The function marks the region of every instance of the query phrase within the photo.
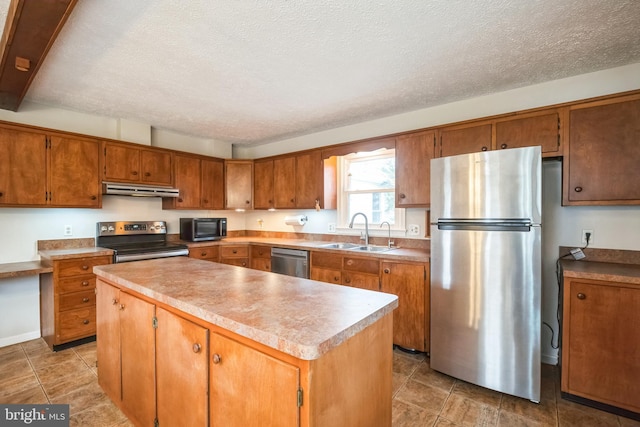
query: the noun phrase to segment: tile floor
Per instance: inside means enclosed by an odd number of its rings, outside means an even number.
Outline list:
[[[426,357],[394,350],[393,392],[393,427],[436,426],[440,427],[459,426],[616,426],[640,426],[639,422],[560,399],[558,373],[555,367],[544,364],[542,386],[542,402],[537,404],[472,385],[431,370]],[[102,391],[97,383],[96,350],[95,342],[54,353],[49,350],[43,340],[40,339],[0,348],[0,403],[70,403],[70,426],[118,427],[131,426],[127,419]]]

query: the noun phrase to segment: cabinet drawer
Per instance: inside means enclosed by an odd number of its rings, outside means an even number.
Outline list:
[[[376,259],[359,258],[349,257],[344,257],[343,269],[345,270],[366,273],[370,274],[379,275],[379,261]]]
[[[248,259],[249,258],[221,258],[220,261],[221,263],[238,266],[245,267],[249,266]]]
[[[220,249],[220,254],[221,258],[249,258],[249,246],[222,246]]]
[[[199,259],[203,259],[208,260],[217,261],[219,254],[219,246],[210,246],[208,247],[199,247],[193,248],[189,250],[189,257]]]
[[[58,277],[66,277],[91,273],[94,266],[99,265],[111,264],[112,256],[101,256],[99,257],[89,257],[74,259],[55,261],[54,264],[54,270],[57,274]]]
[[[311,254],[311,267],[322,267],[339,270],[342,268],[342,256],[338,254],[329,253],[325,252],[319,252],[313,251]]]
[[[251,246],[251,257],[254,258],[261,258],[270,259],[271,257],[271,247],[265,246]]]
[[[65,342],[93,335],[96,333],[96,310],[95,305],[91,307],[71,310],[60,313],[59,318],[59,329],[57,334],[59,342]]]
[[[253,269],[270,272],[271,270],[271,261],[270,259],[262,258],[253,258],[251,261],[251,268]]]
[[[323,268],[311,267],[310,278],[313,280],[336,284],[342,284],[342,274],[340,270],[326,269]]]
[[[88,291],[68,293],[64,294],[59,297],[59,310],[62,311],[73,309],[95,306],[96,296],[94,290],[88,290]]]
[[[56,292],[59,293],[76,292],[88,290],[94,290],[96,281],[95,275],[91,274],[92,275],[85,275],[81,276],[71,277],[60,279],[56,282]]]

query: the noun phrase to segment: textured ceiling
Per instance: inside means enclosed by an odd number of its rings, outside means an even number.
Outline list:
[[[242,0],[92,0],[79,2],[40,69],[25,99],[56,107],[106,116],[141,121],[161,129],[238,144],[259,144],[495,92],[640,61],[640,0],[398,0],[394,1]],[[0,0],[0,18],[6,16],[9,0]]]

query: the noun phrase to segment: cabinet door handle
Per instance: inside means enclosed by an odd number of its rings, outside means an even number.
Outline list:
[[[237,254],[237,250],[235,249],[233,249],[232,252],[233,254]]]
[[[388,268],[384,268],[383,271],[385,274],[389,274],[390,273],[390,269]]]
[[[89,324],[89,320],[85,319],[82,323],[85,325]]]
[[[193,346],[193,352],[195,353],[199,353],[201,350],[201,345],[198,343],[194,343]]]
[[[247,205],[250,204],[250,200],[246,200],[245,202]]]
[[[3,192],[0,192],[0,197],[4,196],[3,195]]]
[[[89,282],[88,281],[84,281],[80,284],[84,287],[85,287],[89,285]]]
[[[345,281],[345,283],[351,283],[351,279],[350,278],[346,278]]]
[[[183,199],[182,198],[178,198],[178,202],[182,203],[183,201]]]
[[[222,359],[220,355],[216,353],[216,354],[213,355],[212,359],[214,364],[220,364]]]
[[[86,298],[86,297],[82,299],[82,302],[85,303],[89,302],[89,298]]]
[[[208,199],[203,199],[203,203],[206,204],[210,203],[209,202]]]
[[[119,308],[121,311],[125,309],[125,305],[124,304],[120,304]]]
[[[205,252],[201,252],[201,256],[203,256],[203,257],[207,255],[207,253]]]
[[[334,277],[334,281],[337,282],[339,281],[339,277],[335,276],[337,277]]]
[[[574,190],[576,192],[581,192],[583,190],[582,187],[578,186],[579,187],[575,187]]]
[[[88,265],[84,265],[80,268],[82,268],[82,270],[88,270],[89,266]]]
[[[146,172],[145,175],[146,176],[148,177],[152,175],[148,172]]]
[[[112,299],[112,304],[115,305],[118,303],[118,300],[115,298]]]
[[[578,293],[577,296],[578,299],[582,300],[586,299],[586,295],[583,293]]]
[[[132,173],[132,175],[136,176],[139,174],[137,173],[139,172],[135,171],[130,172]]]
[[[245,267],[246,267],[247,263],[246,262],[242,262],[242,266]]]
[[[501,148],[504,149],[508,148],[507,147],[507,145],[508,144],[505,143],[501,144]]]
[[[402,192],[399,196],[400,199],[405,199],[406,197],[407,196],[403,193]]]
[[[483,152],[488,150],[489,149],[485,146],[484,145],[481,149],[482,152],[483,150]]]
[[[96,200],[97,198],[97,196],[93,195],[91,196],[91,200]]]
[[[347,260],[346,264],[350,266],[353,264],[353,260],[349,259],[350,260]]]

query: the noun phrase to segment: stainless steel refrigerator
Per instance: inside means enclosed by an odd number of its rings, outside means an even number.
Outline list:
[[[430,364],[432,369],[480,386],[539,402],[540,397],[541,261],[541,147],[528,147],[484,152],[433,159],[431,163],[431,325]]]

